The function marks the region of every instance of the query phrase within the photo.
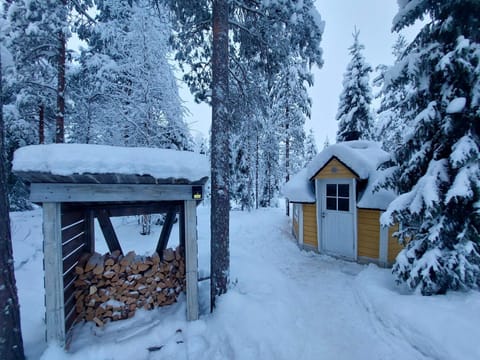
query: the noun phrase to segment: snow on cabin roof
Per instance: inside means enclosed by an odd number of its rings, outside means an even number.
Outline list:
[[[331,145],[316,156],[307,166],[307,167],[298,173],[288,182],[284,186],[281,193],[292,202],[307,203],[313,203],[316,201],[312,181],[315,175],[334,157],[338,159],[358,175],[360,179],[364,180],[368,179],[367,185],[364,191],[360,194],[357,204],[359,208],[384,210],[395,197],[395,194],[389,190],[381,189],[374,191],[377,184],[382,175],[382,171],[377,170],[380,164],[390,159],[390,155],[382,150],[379,143],[368,141],[351,141]]]
[[[325,166],[332,157],[335,157],[339,160],[355,173],[362,179],[368,179],[371,173],[375,172],[380,164],[389,160],[391,156],[381,148],[380,143],[369,141],[357,140],[352,141],[337,143],[329,146],[317,155],[310,163],[307,167],[307,175],[310,180]]]
[[[281,191],[283,195],[291,202],[304,203],[315,203],[315,196],[312,185],[308,179],[307,174],[307,168],[305,168],[292,177],[284,186]]]
[[[357,208],[370,209],[386,210],[389,204],[393,201],[396,196],[392,189],[385,189],[381,188],[376,191],[374,191],[379,181],[383,177],[382,173],[384,172],[379,170],[371,173],[366,187],[363,193],[361,194],[359,199],[357,203]]]
[[[191,152],[141,147],[120,147],[104,145],[80,144],[49,144],[47,145],[34,145],[23,147],[15,151],[12,170],[28,181],[33,182],[37,179],[42,179],[42,174],[50,174],[58,177],[52,179],[64,178],[64,180],[78,175],[87,174],[114,175],[126,178],[130,175],[146,178],[150,177],[163,180],[154,182],[171,182],[176,179],[192,183],[199,182],[203,183],[210,174],[210,166],[207,156]],[[86,176],[80,179],[88,179]]]

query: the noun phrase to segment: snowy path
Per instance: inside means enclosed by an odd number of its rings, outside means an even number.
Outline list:
[[[208,313],[209,281],[200,282],[201,319],[190,323],[185,322],[185,305],[183,301],[169,307],[153,311],[139,311],[133,319],[109,324],[103,328],[87,325],[77,328],[69,355],[53,345],[47,349],[44,340],[43,278],[41,244],[41,211],[12,214],[15,264],[21,304],[22,325],[28,358],[49,360],[64,359],[94,360],[103,359],[128,359],[151,360],[161,359],[196,360],[233,359],[237,360],[328,359],[342,360],[383,359],[435,359],[442,360],[453,359],[472,360],[480,359],[480,348],[475,341],[480,335],[480,293],[450,294],[444,297],[425,297],[400,294],[393,284],[390,271],[372,266],[363,266],[299,250],[292,240],[288,220],[281,209],[267,209],[249,213],[233,211],[231,215],[231,290],[219,299],[216,311],[212,314]],[[158,236],[159,227],[149,240],[144,237],[139,241],[137,224],[134,220],[120,220],[117,227],[122,246],[134,248],[138,253],[151,251]],[[200,273],[205,276],[209,268],[209,207],[199,206],[198,224]]]
[[[327,358],[344,359],[422,359],[426,358],[405,340],[387,332],[379,319],[372,313],[360,298],[355,283],[355,277],[365,266],[337,260],[328,257],[302,251],[294,244],[285,240],[289,238],[289,227],[280,209],[277,217],[256,217],[258,224],[249,224],[248,229],[241,229],[242,225],[237,222],[233,223],[233,234],[245,233],[244,237],[251,240],[244,243],[244,248],[240,250],[232,246],[235,252],[241,251],[255,256],[259,262],[257,269],[252,268],[249,275],[245,269],[236,269],[232,260],[233,274],[236,270],[244,274],[244,281],[250,276],[252,283],[238,286],[241,292],[243,286],[247,287],[253,292],[261,292],[266,288],[273,297],[267,307],[272,318],[282,321],[285,317],[289,318],[290,327],[283,330],[287,347],[292,340],[298,343],[291,347],[302,352],[291,355],[299,359]],[[260,270],[268,274],[266,278],[254,276]],[[241,240],[239,236],[232,235],[232,242]],[[247,218],[249,214],[240,214]]]

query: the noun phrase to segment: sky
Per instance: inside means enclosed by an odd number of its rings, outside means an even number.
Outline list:
[[[397,2],[393,0],[316,0],[315,4],[322,18],[326,23],[321,44],[324,62],[322,69],[314,68],[315,84],[309,91],[312,102],[312,117],[306,121],[305,130],[313,129],[319,150],[322,150],[327,135],[330,143],[335,143],[337,127],[336,116],[339,98],[342,88],[343,75],[350,60],[348,49],[353,42],[353,33],[356,26],[360,31],[359,40],[365,45],[364,56],[369,64],[374,68],[380,64],[390,65],[393,61],[392,47],[398,35],[391,32],[392,20],[398,9]],[[180,93],[191,113],[186,119],[189,124],[194,137],[199,134],[207,136],[210,128],[211,120],[211,113],[208,106],[194,104],[188,90],[184,89]],[[414,37],[416,30],[413,28],[403,33],[409,41]],[[374,89],[374,93],[379,91]]]

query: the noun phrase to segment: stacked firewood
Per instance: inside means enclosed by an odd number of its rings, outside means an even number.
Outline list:
[[[185,263],[181,248],[164,250],[162,261],[156,252],[151,256],[139,256],[132,251],[123,256],[117,251],[103,255],[96,253],[83,256],[74,270],[78,277],[74,284],[76,288],[75,292],[77,320],[94,321],[99,327],[108,321],[124,319],[132,317],[137,309],[149,309],[174,303],[179,295],[185,288]]]

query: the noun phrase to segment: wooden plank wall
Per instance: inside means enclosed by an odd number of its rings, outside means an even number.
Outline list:
[[[313,248],[318,249],[317,223],[316,208],[316,204],[303,204],[303,239],[304,245],[306,245]]]
[[[353,178],[357,178],[357,176],[338,160],[334,158],[324,166],[320,172],[316,174],[315,179],[324,179]]]
[[[398,254],[403,248],[403,246],[399,244],[397,238],[393,237],[393,234],[399,229],[399,225],[395,224],[389,228],[388,235],[388,262],[392,264],[395,260]]]
[[[365,257],[373,259],[379,259],[380,253],[380,211],[376,210],[358,209],[357,215],[358,221],[357,225],[358,231],[358,257]]]
[[[87,230],[89,225],[86,216],[86,211],[80,208],[67,208],[62,205],[61,226],[62,249],[63,263],[64,302],[65,308],[65,332],[68,332],[76,318],[74,291],[74,282],[77,278],[75,271],[75,267],[82,254],[89,251],[87,235]]]

